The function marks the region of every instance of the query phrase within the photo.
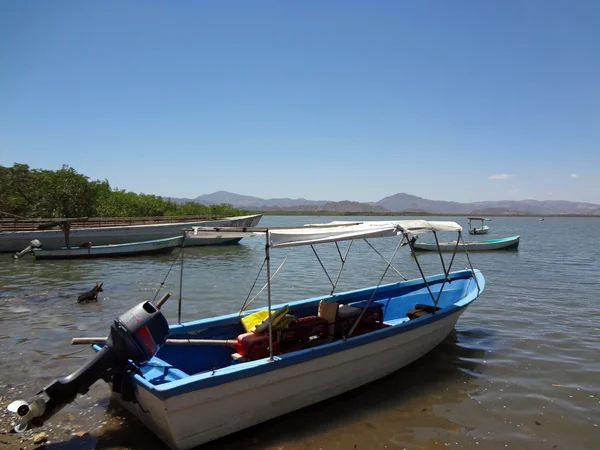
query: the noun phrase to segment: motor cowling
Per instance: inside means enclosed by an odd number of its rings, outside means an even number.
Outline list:
[[[141,364],[152,358],[166,341],[169,331],[168,322],[158,307],[149,302],[142,302],[115,319],[110,329],[109,336],[104,347],[87,363],[71,374],[55,381],[43,389],[30,401],[18,400],[11,403],[7,408],[13,415],[16,432],[24,431],[29,425],[40,426],[57,412],[76,398],[77,394],[85,394],[96,381],[101,378],[108,382],[115,374],[126,372],[134,364]]]

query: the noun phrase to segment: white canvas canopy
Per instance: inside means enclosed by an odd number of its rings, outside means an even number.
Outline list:
[[[271,246],[275,248],[315,244],[340,241],[344,240],[394,236],[402,234],[410,234],[415,235],[429,232],[454,231],[461,231],[462,227],[458,223],[447,221],[405,220],[407,221],[375,221],[355,222],[337,221],[325,224],[307,225],[303,227],[270,230]]]

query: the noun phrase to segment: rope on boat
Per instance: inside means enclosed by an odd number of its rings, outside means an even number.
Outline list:
[[[340,257],[341,263],[340,269],[337,276],[336,280],[330,293],[330,295],[333,295],[339,281],[349,253],[351,247],[354,240],[350,240],[348,247],[344,256],[342,256],[337,240],[335,243],[338,253]]]
[[[256,295],[249,303],[248,300],[256,284],[264,266],[266,262],[266,258],[265,257],[256,277],[244,302],[238,314],[241,314],[250,304],[256,297]]]
[[[267,282],[249,302],[248,297],[249,297],[259,277],[261,272],[267,261],[266,256],[253,285],[244,303],[238,314],[241,314],[260,294],[263,291],[267,288],[268,284]],[[293,246],[290,251],[276,271],[273,274],[270,278],[271,282],[275,276],[283,266],[287,260],[289,256],[293,250]]]
[[[353,332],[364,315],[372,302],[378,289],[386,275],[388,270],[392,265],[392,263],[404,239],[404,235],[403,238],[399,242],[383,274],[378,283],[374,289],[372,294],[368,301],[366,306],[362,309],[361,313],[351,328],[348,333],[348,337],[351,337]]]
[[[165,277],[158,288],[152,301],[153,304],[155,301],[160,291],[163,287],[171,271],[178,259],[180,254],[183,250],[183,242],[182,240],[182,245],[179,249]]]
[[[386,263],[390,264],[390,266],[403,280],[407,281],[407,278],[402,275],[392,264],[391,266],[391,262],[386,259],[372,244],[365,239],[363,240],[382,258]]]

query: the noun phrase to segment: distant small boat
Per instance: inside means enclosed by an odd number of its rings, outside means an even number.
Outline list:
[[[517,249],[519,244],[520,236],[518,235],[509,237],[496,239],[477,241],[465,241],[464,244],[468,252],[475,251],[481,251],[502,250]],[[436,242],[421,242],[415,241],[414,246],[415,250],[434,251],[438,250]],[[441,251],[454,251],[457,244],[456,240],[451,242],[440,242],[439,245]],[[458,248],[462,247],[462,243],[460,243]]]
[[[484,221],[488,221],[491,219],[486,218],[474,217],[470,217],[468,218],[469,230],[469,234],[474,235],[483,234],[487,234],[489,231],[489,227],[485,225],[484,226]],[[472,225],[472,221],[481,221],[481,226],[477,227],[473,227]]]
[[[33,254],[36,259],[72,259],[95,258],[113,257],[134,256],[171,253],[175,248],[181,246],[183,236],[154,240],[121,244],[93,246],[89,245],[88,246],[52,248],[33,248]]]
[[[546,220],[543,218],[538,219],[541,221],[542,221]]]

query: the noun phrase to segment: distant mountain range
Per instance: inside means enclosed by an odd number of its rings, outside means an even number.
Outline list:
[[[228,203],[234,207],[251,211],[275,212],[279,211],[294,212],[328,211],[333,212],[380,213],[398,212],[438,214],[509,215],[527,214],[532,215],[552,215],[556,214],[575,215],[600,215],[600,205],[589,203],[553,200],[487,201],[466,203],[430,200],[404,193],[398,193],[384,198],[376,202],[363,203],[352,201],[343,201],[337,202],[322,200],[309,200],[302,198],[296,199],[286,198],[264,199],[257,197],[242,195],[224,191],[219,191],[211,194],[201,195],[193,199],[164,197],[178,203],[183,203],[191,201],[206,205]]]

